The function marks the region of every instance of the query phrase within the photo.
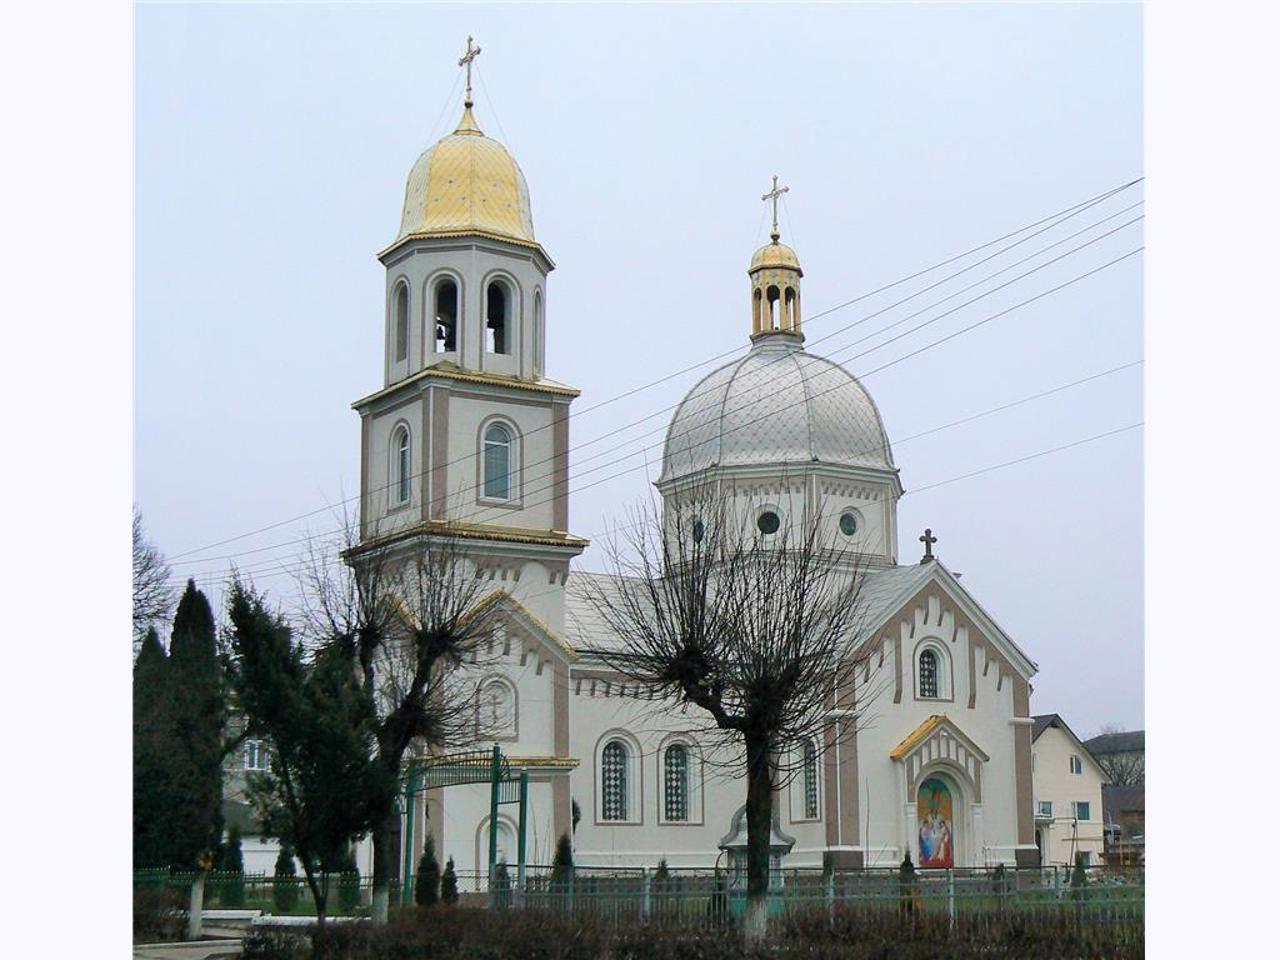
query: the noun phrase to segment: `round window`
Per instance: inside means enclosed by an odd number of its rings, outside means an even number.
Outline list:
[[[704,536],[705,531],[703,523],[700,519],[695,519],[692,526],[692,536],[695,543],[700,543]]]
[[[839,519],[839,528],[842,534],[846,536],[853,536],[857,530],[857,520],[855,515],[851,512],[844,512]]]
[[[765,511],[758,517],[757,526],[761,533],[768,535],[776,533],[780,525],[780,521],[778,515],[772,511]]]

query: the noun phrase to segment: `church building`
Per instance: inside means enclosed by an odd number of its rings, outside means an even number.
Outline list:
[[[579,865],[705,867],[737,859],[745,848],[745,781],[711,760],[702,713],[684,713],[608,669],[604,655],[616,642],[586,596],[592,574],[574,566],[588,542],[572,532],[569,511],[570,411],[579,391],[544,375],[557,328],[548,285],[555,263],[535,235],[528,184],[510,152],[483,132],[473,113],[469,73],[465,103],[457,129],[426,149],[409,172],[398,234],[378,256],[386,269],[383,386],[354,404],[361,423],[361,543],[409,549],[443,533],[464,539],[498,626],[496,648],[482,668],[474,710],[475,750],[498,744],[513,768],[529,771],[528,862],[549,864],[559,835],[570,835]],[[904,489],[876,403],[850,371],[804,349],[800,259],[776,231],[777,179],[772,240],[744,260],[749,284],[724,292],[727,303],[740,296],[745,352],[696,384],[671,418],[658,490],[669,507],[691,484],[711,482],[751,493],[761,534],[771,535],[819,503],[864,570],[865,665],[832,721],[828,742],[797,744],[796,775],[778,790],[771,847],[777,867],[896,866],[907,852],[920,867],[1036,864],[1032,779],[1031,661],[932,553],[933,537],[926,532],[923,558],[900,563],[896,504]],[[412,863],[428,834],[462,874],[487,868],[490,807],[486,784],[431,789],[411,811]],[[502,806],[498,816],[500,853],[515,863],[515,808]],[[864,713],[863,689],[880,691]]]

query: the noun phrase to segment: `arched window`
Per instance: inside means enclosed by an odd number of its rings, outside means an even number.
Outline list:
[[[766,295],[768,306],[767,322],[765,329],[771,331],[779,329],[779,308],[780,292],[778,287],[770,285],[766,291]]]
[[[497,354],[507,354],[509,350],[508,338],[509,326],[508,296],[503,284],[495,281],[489,284],[487,292],[486,327],[487,334],[486,351]]]
[[[803,745],[803,764],[802,771],[804,802],[804,816],[808,819],[816,819],[818,815],[818,771],[816,750],[812,741],[806,740]]]
[[[509,738],[516,735],[516,712],[515,691],[505,680],[494,678],[483,683],[478,692],[477,704],[478,718],[478,739]]]
[[[796,300],[796,294],[794,288],[788,287],[785,290],[784,303],[785,305],[783,327],[785,329],[791,330],[795,328],[797,321],[795,304]]]
[[[601,768],[602,808],[602,819],[606,821],[619,821],[627,819],[628,767],[628,748],[621,740],[612,740],[603,748]]]
[[[396,502],[401,504],[409,502],[410,497],[410,479],[411,475],[410,460],[410,436],[407,427],[401,425],[395,432],[392,446],[393,452],[393,491]]]
[[[434,333],[433,338],[434,352],[452,352],[457,350],[458,289],[456,283],[450,279],[444,279],[435,287]]]
[[[394,335],[395,357],[396,363],[406,360],[408,351],[409,297],[407,284],[402,283],[398,285],[395,300],[395,328]]]
[[[542,297],[540,290],[534,294],[534,366],[536,374],[541,375],[544,370],[544,341]]]
[[[511,494],[512,452],[512,433],[503,425],[495,422],[485,430],[483,442],[483,491],[486,498],[505,500],[510,499]]]
[[[688,748],[681,744],[675,744],[667,748],[664,755],[664,815],[666,820],[680,822],[687,821],[689,817],[689,755]]]
[[[925,649],[919,655],[919,694],[921,698],[937,698],[939,686],[938,681],[938,658],[936,652],[930,649]]]

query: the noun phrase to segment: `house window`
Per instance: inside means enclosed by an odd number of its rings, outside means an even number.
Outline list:
[[[266,741],[258,739],[244,741],[244,769],[248,771],[264,771],[268,769],[268,756]]]
[[[1086,801],[1076,801],[1072,803],[1072,815],[1074,819],[1086,821],[1090,819],[1090,803]]]
[[[664,815],[666,820],[681,822],[688,820],[689,768],[689,758],[688,749],[684,745],[676,744],[667,748],[664,755]]]
[[[1073,774],[1082,774],[1082,759],[1077,755],[1070,755],[1070,772]]]
[[[1044,818],[1053,818],[1053,804],[1051,800],[1040,800],[1037,805],[1037,816]]]
[[[926,649],[919,655],[919,694],[921,698],[938,698],[938,661],[936,652]]]
[[[401,504],[409,502],[410,496],[410,438],[408,428],[401,425],[396,431],[393,446],[394,453],[393,486],[396,502]]]
[[[808,819],[816,819],[818,815],[818,775],[816,749],[811,741],[805,741],[803,748],[803,768],[802,772],[804,801],[804,816]]]
[[[501,424],[493,424],[485,431],[483,457],[483,491],[486,498],[505,500],[510,499],[511,456],[512,438],[511,432]]]
[[[628,762],[628,750],[625,744],[618,740],[612,740],[603,748],[601,768],[602,806],[602,819],[606,821],[621,821],[627,819]]]

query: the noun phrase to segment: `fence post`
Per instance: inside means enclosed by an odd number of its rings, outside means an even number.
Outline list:
[[[647,921],[650,917],[651,905],[651,876],[648,866],[643,868],[642,880],[643,886],[643,892],[641,908],[641,918]]]
[[[954,929],[956,916],[956,897],[955,874],[953,868],[947,868],[947,896],[949,923]]]
[[[827,905],[828,919],[829,926],[834,928],[835,881],[834,867],[826,876],[826,888],[825,892]]]
[[[1061,899],[1062,895],[1061,875],[1056,864],[1053,867],[1053,886],[1055,897],[1055,899]]]
[[[198,870],[190,889],[187,930],[187,940],[196,942],[202,938],[202,918],[204,889],[207,870]]]

